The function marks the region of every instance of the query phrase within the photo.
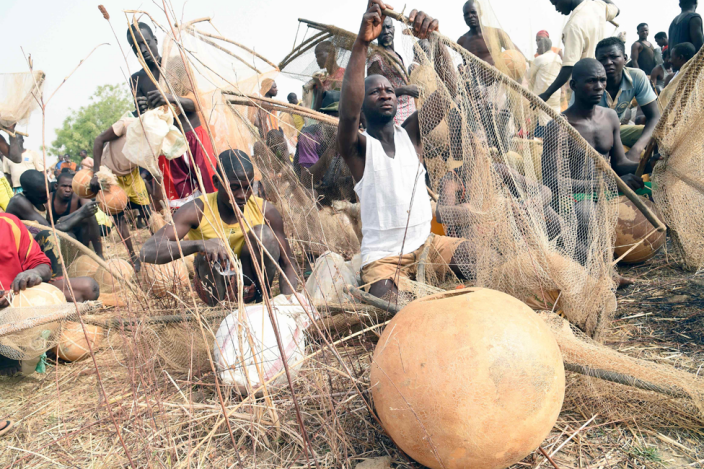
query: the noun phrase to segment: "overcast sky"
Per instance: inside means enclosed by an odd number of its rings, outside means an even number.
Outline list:
[[[71,107],[75,109],[86,104],[98,85],[123,82],[128,73],[138,70],[137,62],[128,47],[125,35],[127,21],[123,10],[136,9],[149,11],[160,23],[165,24],[165,16],[161,9],[162,1],[116,0],[73,0],[67,1],[45,0],[1,0],[0,5],[0,30],[3,36],[2,73],[27,71],[27,66],[21,48],[32,55],[35,69],[42,69],[46,74],[45,97],[52,93],[77,64],[98,44],[110,43],[97,49],[93,54],[63,86],[48,105],[46,117],[46,140],[48,147],[55,138],[54,129],[60,128]],[[367,0],[328,1],[316,0],[172,0],[171,4],[178,17],[187,20],[208,16],[224,35],[248,46],[277,64],[291,49],[298,29],[298,18],[304,18],[357,31]],[[561,30],[567,18],[557,13],[548,0],[492,0],[491,6],[501,26],[527,55],[533,54],[535,32],[546,28],[555,42],[559,41]],[[657,31],[667,31],[671,20],[679,13],[678,0],[615,0],[622,12],[616,20],[621,28],[609,27],[609,33],[625,30],[628,35],[628,47],[636,38],[636,25],[642,22],[650,23],[651,38]],[[466,31],[462,15],[463,0],[420,0],[407,4],[406,14],[413,8],[424,10],[440,20],[440,31],[454,40]],[[38,151],[42,143],[41,114],[36,112],[27,129],[30,135],[25,146]],[[111,15],[111,22],[129,58],[125,62],[111,30],[96,7],[103,3]],[[289,91],[300,92],[297,82],[287,81],[279,86],[279,98],[283,100]],[[398,10],[403,9],[404,3],[389,1]],[[299,41],[305,32],[303,26],[299,32]]]

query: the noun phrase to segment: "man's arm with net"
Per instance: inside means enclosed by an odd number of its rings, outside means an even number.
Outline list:
[[[140,253],[140,257],[143,262],[154,264],[165,264],[181,257],[178,246],[178,240],[182,240],[191,229],[198,226],[203,212],[203,201],[195,200],[186,204],[174,213],[172,224],[167,224],[154,234],[144,245]],[[224,242],[218,238],[209,240],[197,240],[179,241],[184,256],[202,252],[206,254],[210,262],[221,262],[224,266],[229,259]]]
[[[380,0],[371,0],[363,17],[359,32],[353,45],[349,62],[344,75],[339,106],[338,144],[341,155],[348,166],[354,179],[358,182],[363,176],[364,172],[366,149],[366,138],[359,133],[360,116],[365,95],[365,75],[367,53],[370,43],[380,35],[383,21],[382,10],[388,7]]]
[[[5,141],[4,137],[0,136],[0,155],[4,156],[10,161],[14,163],[20,163],[22,160],[22,153],[24,152],[23,141],[23,137],[17,133],[14,137],[9,134],[9,144]],[[9,130],[14,131],[15,127],[14,123]]]
[[[613,146],[610,152],[610,156],[611,166],[619,177],[634,191],[645,187],[641,177],[635,175],[639,162],[630,160],[626,156],[622,143],[620,135],[620,121],[615,111],[608,109],[607,115],[613,130]]]
[[[641,108],[645,116],[646,121],[641,136],[636,143],[636,144],[632,146],[627,155],[628,158],[634,161],[639,161],[642,153],[652,137],[653,132],[659,121],[661,114],[658,106],[657,99],[641,107]]]
[[[462,191],[462,183],[459,179],[459,176],[454,171],[450,171],[441,179],[440,186],[440,191],[435,215],[438,222],[446,225],[465,226],[471,223],[474,219],[472,211],[467,204],[463,204],[461,200],[458,199],[457,194]]]
[[[548,88],[545,92],[538,96],[544,101],[548,101],[552,95],[560,89],[564,84],[568,82],[572,74],[573,66],[567,66],[563,65],[558,75],[552,84]]]

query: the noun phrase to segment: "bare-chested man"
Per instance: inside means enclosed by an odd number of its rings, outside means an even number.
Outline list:
[[[630,160],[626,157],[621,140],[621,128],[618,116],[614,110],[599,105],[606,90],[607,78],[603,65],[597,60],[589,58],[581,60],[574,65],[570,86],[574,94],[574,103],[562,114],[568,121],[595,150],[609,159],[613,169],[630,188],[636,191],[645,187],[642,179],[634,174],[639,162]],[[542,159],[543,183],[549,187],[553,194],[553,207],[559,207],[565,200],[558,200],[560,184],[570,183],[572,189],[574,205],[580,226],[580,235],[587,235],[594,213],[596,213],[595,202],[600,195],[595,193],[593,175],[595,170],[593,163],[585,164],[582,159],[569,160],[567,164],[569,168],[569,177],[555,173],[557,169],[563,167],[560,160],[573,152],[555,150],[561,147],[560,141],[564,134],[558,130],[556,123],[551,122],[547,128]],[[586,249],[586,239],[581,240],[585,242],[581,248]]]
[[[160,157],[159,165],[164,175],[164,185],[169,199],[183,199],[193,194],[199,187],[195,174],[191,169],[194,163],[201,170],[203,185],[206,193],[215,191],[212,181],[217,163],[215,159],[208,134],[201,126],[196,102],[190,98],[166,94],[166,100],[144,69],[132,74],[130,81],[135,95],[135,104],[140,114],[170,102],[178,109],[182,108],[185,113],[179,113],[178,117],[190,149],[183,157],[170,160]],[[158,81],[160,77],[160,68],[162,60],[159,54],[157,40],[148,24],[139,22],[139,30],[131,26],[127,32],[127,38],[136,56],[143,58],[151,74]]]
[[[634,42],[631,48],[631,53],[632,67],[642,69],[649,77],[656,64],[656,56],[654,46],[648,41],[649,27],[647,23],[642,23],[637,26],[638,41]]]
[[[465,23],[470,27],[469,31],[459,38],[457,43],[461,46],[477,57],[492,65],[496,65],[488,44],[487,43],[487,37],[491,41],[496,39],[500,48],[497,52],[512,49],[518,50],[506,32],[500,29],[488,27],[481,24],[481,11],[478,3],[474,0],[468,0],[463,7],[463,12]]]

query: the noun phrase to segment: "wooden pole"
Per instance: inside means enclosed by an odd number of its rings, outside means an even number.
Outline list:
[[[222,36],[212,34],[197,30],[194,29],[195,32],[200,35],[230,43],[252,54],[274,68],[278,70],[278,66],[253,50],[241,44],[229,39]]]
[[[651,138],[647,145],[641,158],[635,174],[640,177],[642,176],[655,148],[656,142],[654,138]]]

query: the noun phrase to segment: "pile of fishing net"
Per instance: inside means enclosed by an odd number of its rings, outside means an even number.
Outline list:
[[[45,79],[45,74],[41,71],[17,73],[6,73],[0,74],[0,128],[8,128],[14,124],[18,124],[22,125],[26,124],[32,112],[38,108]]]
[[[704,224],[704,213],[698,208],[704,206],[704,159],[701,152],[704,148],[704,136],[700,130],[700,124],[704,114],[704,73],[702,69],[704,62],[704,55],[700,49],[662,93],[659,99],[664,108],[661,118],[653,134],[662,158],[653,170],[653,197],[669,228],[675,249],[685,267],[692,270],[697,270],[704,266],[704,234],[701,229]]]
[[[633,360],[591,340],[607,332],[616,307],[613,260],[613,234],[617,217],[618,191],[613,174],[607,164],[567,122],[514,80],[475,58],[449,39],[437,35],[423,46],[408,33],[396,36],[397,49],[406,57],[416,57],[416,69],[406,76],[422,89],[419,100],[423,153],[430,192],[437,195],[443,233],[469,240],[474,249],[459,262],[466,280],[434,275],[432,255],[427,259],[423,277],[408,282],[398,304],[464,283],[505,291],[539,310],[552,311],[567,319],[572,326],[556,328],[566,359],[577,365],[574,370],[599,377],[574,387],[574,401],[606,403],[605,393],[616,393],[625,384],[639,384],[644,396],[637,412],[647,412],[649,402],[685,398],[701,416],[700,380],[666,365],[653,374],[649,362]],[[165,86],[196,97],[201,107],[202,121],[212,131],[215,154],[229,148],[241,149],[254,156],[257,181],[281,213],[300,273],[306,271],[325,250],[340,254],[348,262],[360,247],[355,221],[359,208],[351,194],[327,194],[296,167],[296,150],[280,151],[282,145],[264,136],[250,118],[252,108],[277,116],[298,142],[305,137],[280,117],[296,115],[303,117],[315,144],[335,160],[336,119],[307,108],[271,102],[257,92],[266,78],[275,79],[279,71],[275,68],[266,71],[243,65],[237,54],[225,53],[223,44],[185,24],[178,38],[166,38],[164,49]],[[147,356],[160,355],[166,365],[182,372],[210,368],[207,352],[223,314],[238,305],[225,303],[219,311],[198,310],[203,320],[153,324],[144,329],[146,340],[155,345]],[[280,64],[283,72],[309,78],[321,71],[313,55],[316,45],[326,41],[333,45],[338,66],[345,66],[353,39],[348,32],[321,24],[319,32]],[[343,303],[338,288],[332,296],[315,301],[325,335],[349,332],[350,319],[363,309],[358,303]],[[307,352],[314,354],[323,349],[316,340],[308,341]],[[341,329],[329,328],[337,314],[345,314]],[[366,314],[364,321],[384,319],[384,316]],[[247,71],[227,75],[238,67]],[[331,180],[342,181],[340,172]]]

